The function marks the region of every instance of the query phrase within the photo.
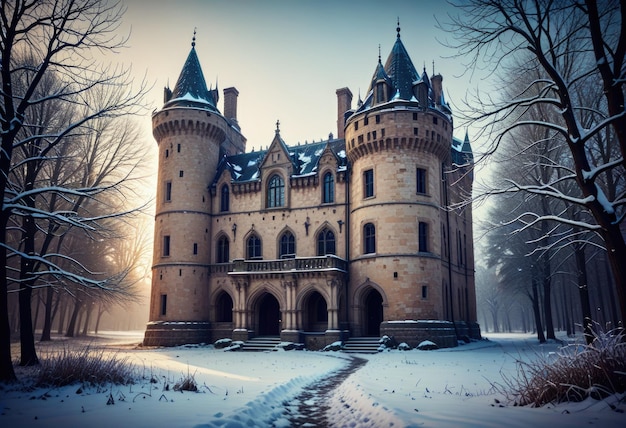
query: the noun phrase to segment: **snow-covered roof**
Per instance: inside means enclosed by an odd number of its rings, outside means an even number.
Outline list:
[[[345,149],[345,140],[341,139],[334,139],[330,140],[291,146],[285,144],[285,151],[289,154],[293,167],[293,177],[299,177],[317,174],[320,159],[327,148],[328,147],[337,159],[338,171],[345,171],[348,162]],[[252,181],[260,180],[260,168],[268,150],[259,151],[246,153],[223,157],[218,166],[218,170],[216,176],[217,181],[226,169],[230,173],[232,182],[242,183]]]
[[[219,112],[216,106],[219,97],[217,89],[207,89],[206,83],[195,49],[195,45],[192,44],[192,47],[175,86],[173,90],[165,89],[165,103],[164,108],[177,107],[194,107]]]

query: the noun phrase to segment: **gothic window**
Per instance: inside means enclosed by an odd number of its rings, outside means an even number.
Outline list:
[[[416,189],[417,193],[422,194],[426,194],[427,192],[427,173],[426,169],[421,168],[417,168],[416,173]]]
[[[418,222],[418,252],[429,252],[428,245],[428,224],[424,222]]]
[[[332,173],[328,172],[324,175],[323,182],[323,203],[334,203],[334,178]]]
[[[291,232],[287,231],[280,237],[280,249],[279,258],[288,258],[295,257],[296,250],[295,247],[295,240],[294,236]]]
[[[283,180],[279,175],[275,174],[270,178],[268,187],[267,200],[267,207],[270,208],[280,207],[284,206],[284,192],[285,188]]]
[[[223,236],[218,239],[216,253],[217,257],[216,259],[216,263],[228,263],[230,258],[229,255],[229,239],[225,236]]]
[[[247,247],[246,252],[247,259],[258,259],[262,258],[262,252],[261,241],[257,235],[253,233],[247,240]]]
[[[376,253],[375,238],[375,226],[371,223],[365,224],[363,229],[364,243],[364,254]]]
[[[229,189],[228,185],[224,184],[221,189],[220,196],[220,211],[223,212],[229,211]]]
[[[322,256],[330,254],[336,254],[335,237],[334,233],[329,229],[325,228],[319,233],[317,241],[317,255]]]
[[[363,175],[364,189],[364,197],[366,198],[375,196],[374,195],[374,171],[372,169],[364,171]]]

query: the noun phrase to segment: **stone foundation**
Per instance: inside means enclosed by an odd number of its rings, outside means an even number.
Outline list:
[[[456,347],[458,344],[453,322],[434,320],[419,320],[417,321],[408,320],[404,321],[385,321],[380,324],[380,332],[381,336],[386,335],[393,338],[398,344],[404,342],[413,348],[417,347],[422,341],[429,340],[441,348]]]
[[[211,343],[211,326],[209,322],[188,322],[181,321],[177,322],[152,322],[148,323],[145,334],[143,344],[145,346],[177,346],[187,344]]]

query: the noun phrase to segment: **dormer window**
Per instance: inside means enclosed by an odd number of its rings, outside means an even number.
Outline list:
[[[386,101],[385,92],[385,85],[383,82],[379,82],[376,86],[376,103],[381,103]]]

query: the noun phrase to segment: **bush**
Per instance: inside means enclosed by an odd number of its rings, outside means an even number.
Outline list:
[[[549,403],[576,402],[582,401],[589,397],[596,399],[602,399],[610,395],[626,392],[626,344],[623,331],[614,330],[609,332],[594,333],[594,342],[589,345],[570,345],[551,355],[540,355],[532,362],[518,361],[517,379],[504,378],[506,387],[505,395],[517,405],[530,405],[538,407]]]
[[[233,342],[232,339],[228,338],[218,339],[214,344],[214,347],[217,349],[222,349],[231,346]]]
[[[133,383],[134,377],[134,366],[128,362],[128,358],[118,358],[117,353],[107,353],[103,350],[95,350],[86,346],[78,349],[71,349],[65,348],[57,353],[52,353],[40,359],[40,367],[35,386],[63,386],[78,383],[82,383],[94,385],[100,385],[108,383],[125,384]]]

